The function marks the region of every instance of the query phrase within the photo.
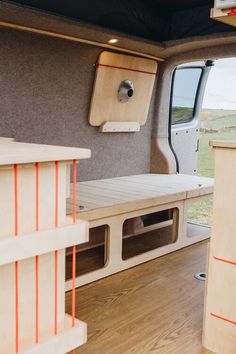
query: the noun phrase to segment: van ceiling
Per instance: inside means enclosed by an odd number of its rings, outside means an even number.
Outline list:
[[[226,25],[210,19],[210,8],[213,7],[213,0],[100,0],[96,1],[92,0],[87,0],[83,1],[77,0],[16,0],[8,2],[13,2],[67,17],[88,22],[89,23],[102,26],[109,29],[144,38],[160,42],[165,41],[185,38],[195,36],[200,36],[222,32],[231,32],[236,31],[233,27]]]

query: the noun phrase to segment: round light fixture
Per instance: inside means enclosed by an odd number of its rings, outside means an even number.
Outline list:
[[[113,38],[109,40],[108,43],[113,44],[117,43],[120,41],[117,39]]]

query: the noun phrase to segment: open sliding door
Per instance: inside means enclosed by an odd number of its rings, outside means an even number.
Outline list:
[[[179,173],[192,174],[197,174],[197,168],[198,148],[199,140],[200,118],[202,103],[206,83],[210,69],[213,64],[212,60],[205,62],[197,62],[186,65],[182,65],[176,68],[173,75],[171,99],[170,112],[170,143],[176,158],[177,165]]]

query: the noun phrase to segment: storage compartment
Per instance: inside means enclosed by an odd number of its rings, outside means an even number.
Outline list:
[[[125,260],[146,252],[174,243],[177,241],[178,219],[179,212],[178,208],[173,208],[166,210],[144,215],[137,217],[128,219],[124,222],[123,227],[122,254],[122,259]]]
[[[107,256],[106,247],[108,239],[109,231],[109,225],[102,225],[89,229],[89,241],[77,246],[76,261],[77,259],[76,266],[76,276],[78,276],[89,273],[96,270],[103,268],[106,264],[107,260]],[[67,280],[72,278],[72,249],[67,249],[66,270],[66,278]]]

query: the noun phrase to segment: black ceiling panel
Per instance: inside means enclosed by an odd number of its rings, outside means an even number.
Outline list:
[[[75,0],[14,0],[15,3],[35,8],[56,14],[98,25],[125,33],[160,42],[170,40],[184,38],[191,36],[210,34],[221,32],[236,31],[233,27],[214,21],[210,19],[210,9],[213,5],[213,0],[96,0],[87,0],[85,1]]]

